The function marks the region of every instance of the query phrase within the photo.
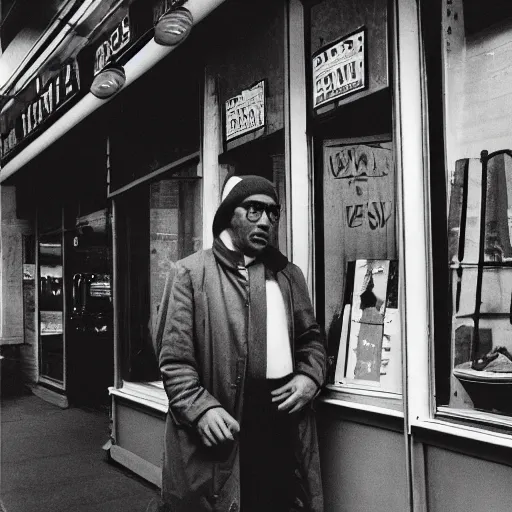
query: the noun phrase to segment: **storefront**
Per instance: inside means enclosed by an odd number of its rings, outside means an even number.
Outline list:
[[[19,309],[25,337],[21,355],[23,377],[34,393],[61,406],[76,405],[108,405],[108,386],[113,382],[113,345],[111,281],[112,269],[112,244],[110,222],[111,217],[107,199],[107,167],[106,138],[102,132],[94,129],[88,121],[22,168],[9,187],[15,188],[14,212],[27,226],[21,237],[21,246],[16,263],[23,275],[21,303]]]
[[[36,299],[40,380],[62,381],[59,342],[65,350],[63,361],[73,360],[67,342],[61,342],[53,318],[62,318],[69,333],[74,324],[64,308],[85,308],[72,298],[93,289],[99,310],[91,316],[111,323],[112,363],[110,390],[112,422],[110,456],[157,486],[161,481],[162,448],[167,401],[156,363],[160,299],[177,260],[212,243],[211,223],[219,200],[220,186],[226,173],[260,174],[275,182],[284,213],[274,244],[303,269],[328,340],[329,381],[317,402],[326,511],[508,511],[512,453],[512,361],[510,295],[512,183],[509,114],[512,9],[504,4],[494,7],[471,0],[412,1],[408,0],[266,0],[250,6],[239,0],[212,3],[190,0],[184,4],[195,20],[190,34],[179,46],[160,46],[147,36],[136,46],[119,51],[116,64],[124,66],[125,88],[105,102],[88,94],[1,169],[0,178],[23,190],[22,179],[35,166],[41,175],[68,140],[88,141],[99,157],[92,163],[83,156],[77,169],[98,169],[100,184],[67,196],[74,183],[69,166],[53,163],[60,171],[42,179],[51,187],[67,174],[69,182],[55,212],[35,193],[34,247],[23,263],[34,264],[36,275],[46,279]],[[89,226],[98,226],[103,251],[76,253]],[[52,148],[40,155],[29,156],[30,149],[51,142]],[[54,328],[52,350],[40,333]],[[101,203],[81,204],[100,189]],[[91,125],[100,126],[93,141],[86,135]],[[106,302],[112,304],[112,320],[102,308]],[[90,47],[96,51],[103,39],[98,35]],[[180,22],[187,26],[187,13],[180,10]]]

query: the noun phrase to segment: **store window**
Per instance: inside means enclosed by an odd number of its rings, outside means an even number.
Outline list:
[[[400,327],[398,237],[398,197],[393,118],[393,104],[390,71],[388,4],[385,0],[365,0],[361,2],[341,0],[324,0],[312,3],[309,12],[309,43],[311,80],[309,84],[310,118],[314,141],[315,165],[316,251],[317,289],[316,299],[317,315],[325,326],[328,342],[328,365],[327,388],[335,397],[391,409],[402,410],[402,340]]]
[[[119,249],[118,260],[119,265],[121,322],[120,337],[123,349],[122,378],[129,381],[155,381],[160,379],[156,354],[156,323],[166,281],[171,278],[176,262],[202,248],[201,189],[199,179],[188,179],[169,177],[139,186],[116,201],[116,218],[118,222]]]
[[[434,244],[435,256],[447,261],[447,272],[443,274],[449,281],[450,294],[447,304],[450,339],[438,329],[436,336],[436,364],[443,372],[437,371],[438,405],[440,411],[485,420],[490,418],[489,413],[512,416],[512,124],[511,62],[512,42],[512,5],[504,2],[487,4],[473,0],[446,0],[442,4],[443,28],[441,49],[443,60],[445,154],[446,170],[445,181],[438,175],[433,180],[445,182],[444,210],[440,203],[443,198],[433,189],[433,207],[446,211],[447,245]]]
[[[401,352],[400,319],[398,305],[398,264],[396,250],[396,193],[394,160],[392,142],[375,138],[371,140],[349,141],[343,139],[323,141],[323,238],[325,307],[329,336],[330,384],[352,389],[377,390],[399,395],[401,391]]]
[[[62,213],[61,209],[48,207],[45,211],[40,211],[39,220],[38,257],[39,295],[38,301],[39,305],[39,379],[59,388],[64,388],[64,343],[63,318],[64,312],[63,289]]]

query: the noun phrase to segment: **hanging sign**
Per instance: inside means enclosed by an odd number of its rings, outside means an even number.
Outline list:
[[[36,96],[28,105],[22,113],[16,118],[7,134],[2,136],[1,151],[1,158],[4,158],[25,139],[39,128],[79,91],[79,77],[77,60],[73,59],[63,65],[58,74],[43,84],[41,77],[36,77]]]
[[[122,20],[106,38],[101,43],[97,48],[95,53],[94,68],[94,75],[98,74],[103,69],[112,61],[113,57],[117,55],[126,47],[130,44],[131,40],[130,20],[128,13]]]
[[[326,46],[315,53],[312,60],[313,80],[313,108],[316,108],[367,87],[366,68],[366,33],[364,28],[354,33]]]
[[[262,127],[265,125],[265,83],[263,79],[250,88],[243,91],[238,95],[229,99],[225,102],[225,136],[226,142],[233,139]]]

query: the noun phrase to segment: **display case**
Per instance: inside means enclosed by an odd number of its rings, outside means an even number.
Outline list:
[[[437,413],[492,424],[498,422],[509,426],[512,413],[512,154],[510,143],[511,128],[508,120],[512,112],[509,74],[511,70],[509,55],[512,48],[512,25],[508,17],[512,12],[510,6],[491,7],[469,0],[456,0],[445,11],[442,34],[443,76],[443,120],[444,124],[446,175],[432,178],[440,185],[432,191],[433,202],[440,213],[446,211],[447,242],[439,242],[434,233],[434,257],[446,261],[445,282],[450,285],[447,306],[441,310],[442,299],[435,302],[440,327],[447,318],[447,328],[439,328],[436,337],[436,375]],[[435,279],[441,284],[442,269],[438,264]],[[435,212],[435,229],[439,229],[439,213]]]
[[[512,249],[511,240],[512,218],[512,151],[506,150],[489,154],[483,150],[480,159],[465,159],[457,162],[451,192],[449,223],[450,274],[452,297],[452,396],[450,404],[454,407],[471,408],[512,415]]]

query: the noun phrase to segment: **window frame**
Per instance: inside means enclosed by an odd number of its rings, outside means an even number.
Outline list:
[[[117,386],[127,382],[142,384],[150,382],[158,383],[160,379],[157,360],[153,364],[147,363],[154,368],[146,368],[140,375],[131,368],[131,362],[138,349],[155,349],[154,341],[152,336],[153,324],[151,315],[150,296],[151,291],[150,238],[150,196],[151,184],[162,180],[195,181],[201,189],[203,184],[199,172],[193,175],[187,170],[194,166],[199,167],[198,155],[194,153],[176,165],[170,164],[155,172],[112,194],[115,232],[114,240],[115,250],[115,271],[114,278],[115,316],[114,320],[115,330],[114,334],[117,358],[116,380]],[[124,204],[134,195],[140,197],[147,196],[144,204],[147,208],[147,215],[145,219],[144,241],[147,241],[147,250],[143,258],[147,263],[142,270],[135,270],[136,274],[144,271],[144,286],[147,294],[148,314],[147,325],[140,321],[136,322],[138,326],[145,328],[146,336],[142,336],[134,345],[131,341],[132,325],[132,303],[133,285],[131,281],[133,260],[129,254],[129,250],[120,251],[119,247],[127,247],[128,239],[131,235],[127,233],[129,229],[127,220],[123,213]],[[198,204],[202,208],[201,198],[203,190],[199,190]],[[201,237],[204,230],[200,229]],[[119,311],[124,311],[123,316]]]
[[[422,0],[419,4],[419,21],[421,37],[421,72],[424,133],[424,153],[428,164],[425,181],[427,201],[428,229],[426,235],[429,252],[429,319],[430,323],[428,361],[428,382],[430,390],[429,398],[420,406],[421,414],[417,415],[410,414],[410,425],[438,432],[510,448],[512,444],[512,417],[475,409],[458,409],[449,406],[450,378],[452,371],[452,323],[446,312],[451,309],[451,290],[446,286],[449,282],[448,241],[448,195],[447,191],[448,169],[446,141],[445,94],[445,83],[443,41],[442,20],[443,0],[437,0],[435,4]],[[434,172],[443,179],[434,180]],[[420,380],[412,378],[414,386]],[[437,9],[437,15],[433,16],[433,8]]]

